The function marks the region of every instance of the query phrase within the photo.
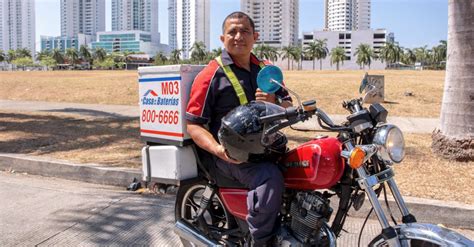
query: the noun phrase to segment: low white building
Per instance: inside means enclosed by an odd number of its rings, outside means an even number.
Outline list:
[[[97,33],[97,40],[91,43],[91,49],[104,48],[108,53],[115,52],[142,52],[152,56],[156,55],[160,51],[161,51],[168,55],[170,53],[169,46],[164,44],[156,44],[152,42],[152,36],[150,32],[141,31],[137,30],[133,30],[129,31],[122,31],[100,32]]]
[[[377,29],[373,30],[343,31],[325,31],[303,32],[302,46],[305,47],[310,43],[318,39],[322,40],[326,39],[326,42],[329,53],[322,63],[322,70],[336,70],[336,64],[331,64],[330,60],[331,56],[330,52],[333,48],[342,47],[345,49],[346,59],[343,64],[339,65],[340,69],[351,70],[357,70],[361,67],[356,63],[357,57],[355,54],[357,49],[360,44],[367,44],[371,46],[374,51],[374,54],[378,55],[380,48],[384,46],[388,42],[394,42],[394,34],[384,29]],[[371,65],[371,69],[385,69],[385,64],[378,60],[373,59]],[[306,60],[302,62],[302,69],[311,71],[313,64],[312,60]],[[282,68],[287,68],[287,63],[283,61],[278,64],[284,67]],[[319,62],[317,59],[315,69],[319,70]]]

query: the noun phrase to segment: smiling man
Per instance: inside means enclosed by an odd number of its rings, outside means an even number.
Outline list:
[[[187,108],[186,117],[188,121],[187,130],[194,142],[201,148],[213,155],[216,165],[222,172],[240,182],[249,189],[247,204],[249,212],[247,219],[254,246],[266,246],[275,233],[278,225],[276,221],[282,202],[281,198],[284,187],[282,174],[278,167],[270,162],[248,163],[240,163],[228,157],[225,148],[218,142],[217,134],[221,124],[221,119],[230,111],[236,107],[254,100],[277,103],[284,107],[292,106],[291,99],[287,91],[281,89],[274,94],[268,94],[258,89],[256,80],[258,73],[268,62],[259,59],[251,53],[253,47],[259,36],[255,30],[253,20],[246,14],[242,12],[234,12],[226,17],[222,26],[223,32],[220,38],[225,48],[220,56],[210,62],[207,66],[195,79],[191,91],[190,98]]]

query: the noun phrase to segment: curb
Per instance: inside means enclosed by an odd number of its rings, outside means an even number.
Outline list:
[[[142,178],[141,170],[137,169],[114,167],[106,167],[96,164],[76,164],[66,161],[21,154],[0,153],[0,170],[10,170],[49,177],[53,177],[99,184],[127,187],[135,178],[140,181]],[[457,202],[435,200],[404,196],[404,199],[411,213],[416,216],[418,222],[430,222],[436,224],[442,224],[451,227],[474,230],[474,205],[470,205]],[[366,200],[363,207],[358,211],[351,209],[349,215],[354,217],[365,218],[370,210],[370,203]],[[396,218],[400,214],[396,203],[388,195],[390,207]],[[332,203],[333,208],[337,208],[336,204]],[[373,212],[371,217],[375,219],[375,215]],[[385,201],[380,201],[385,206]]]
[[[127,187],[133,180],[135,178],[140,181],[142,176],[141,170],[137,169],[110,167],[106,167],[96,164],[76,164],[66,161],[18,154],[0,153],[0,170],[13,170],[19,172],[24,172],[35,175],[39,175],[49,177],[54,177],[85,182],[108,185],[120,186]]]

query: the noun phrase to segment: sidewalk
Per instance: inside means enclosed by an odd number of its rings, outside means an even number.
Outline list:
[[[23,172],[31,174],[54,177],[100,184],[105,184],[125,187],[135,178],[141,180],[141,170],[103,166],[96,164],[76,164],[65,161],[18,154],[0,153],[0,170]],[[70,113],[97,117],[116,118],[139,118],[138,106],[106,105],[62,103],[0,100],[0,110],[13,111],[37,111]],[[404,197],[408,206],[417,217],[420,222],[435,222],[449,226],[470,229],[474,230],[474,205],[469,205],[453,202]],[[438,119],[392,117],[388,120],[398,125],[403,131],[415,133],[430,133],[438,124]],[[296,127],[303,129],[312,129],[318,126],[314,118]],[[350,214],[359,217],[365,217],[367,209]],[[344,120],[344,116],[331,116],[337,124]],[[391,202],[393,211],[397,208],[395,204]],[[365,206],[370,205],[366,201]]]
[[[24,101],[0,100],[0,110],[23,111],[37,111],[54,112],[71,113],[90,116],[99,117],[126,118],[138,118],[140,114],[138,106],[119,105],[83,104],[75,103],[58,103],[54,102]],[[397,125],[403,132],[410,133],[431,133],[439,124],[439,119],[433,118],[396,117],[392,117],[388,116],[388,122]],[[313,117],[308,121],[294,125],[293,127],[300,130],[321,130],[316,118]],[[346,115],[330,115],[331,119],[337,124],[346,121]]]

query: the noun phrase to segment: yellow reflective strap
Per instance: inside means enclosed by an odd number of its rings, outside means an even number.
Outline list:
[[[242,86],[237,78],[235,74],[228,65],[226,66],[223,65],[221,57],[220,56],[215,58],[221,68],[225,71],[224,72],[231,83],[239,99],[240,104],[243,105],[247,104],[248,102],[246,95]]]

